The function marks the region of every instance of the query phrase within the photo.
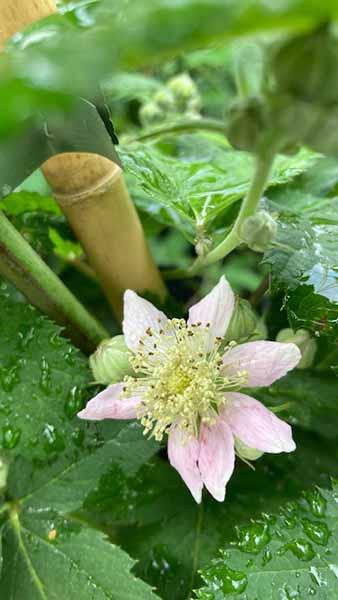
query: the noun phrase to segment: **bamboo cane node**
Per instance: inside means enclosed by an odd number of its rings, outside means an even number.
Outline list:
[[[91,197],[100,196],[104,194],[112,188],[117,179],[120,175],[120,168],[118,171],[115,169],[110,173],[109,173],[103,177],[94,185],[86,188],[85,190],[70,194],[53,191],[53,195],[60,205],[65,206],[70,206],[79,202],[81,202]]]

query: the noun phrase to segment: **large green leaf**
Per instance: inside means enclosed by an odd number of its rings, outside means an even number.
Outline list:
[[[42,515],[37,512],[22,511],[18,512],[13,510],[9,520],[4,527],[4,567],[0,587],[2,597],[17,600],[58,600],[63,597],[70,600],[94,598],[100,600],[151,600],[156,598],[149,587],[129,573],[135,562],[119,548],[111,544],[103,534],[83,526],[79,523],[70,519],[64,519],[52,511],[44,511]]]
[[[71,457],[63,456],[56,460],[31,462],[18,456],[11,468],[6,495],[8,502],[1,507],[2,519],[8,517],[3,528],[4,566],[0,584],[0,595],[18,600],[55,599],[63,597],[71,600],[78,597],[86,600],[93,597],[101,599],[118,600],[148,599],[155,598],[150,588],[129,573],[135,562],[116,546],[112,546],[102,534],[85,526],[69,513],[80,509],[88,494],[96,489],[103,474],[113,468],[128,477],[134,476],[140,466],[155,452],[158,446],[145,440],[137,423],[124,424],[116,422],[104,424],[100,431],[102,440],[90,450],[81,449]]]
[[[298,447],[295,453],[277,456],[266,456],[255,463],[256,472],[238,461],[235,473],[229,483],[225,503],[218,503],[205,493],[202,509],[197,506],[177,473],[163,458],[159,457],[141,468],[135,477],[125,477],[120,469],[112,468],[101,480],[98,489],[87,497],[81,517],[95,523],[109,532],[115,542],[140,561],[136,573],[159,589],[160,595],[166,599],[185,600],[192,588],[197,586],[199,579],[197,569],[207,565],[221,547],[233,536],[235,524],[239,525],[263,511],[278,509],[282,501],[297,497],[302,490],[316,483],[328,484],[328,473],[338,475],[337,445],[304,433],[296,436]]]
[[[338,593],[338,566],[337,562],[338,542],[338,485],[334,484],[332,490],[315,489],[304,494],[303,498],[297,502],[289,503],[277,514],[266,514],[246,525],[237,528],[235,541],[224,549],[220,557],[214,560],[210,566],[201,572],[206,585],[196,593],[199,600],[211,600],[268,598],[272,600],[291,599],[307,600],[313,596],[322,600],[336,600]]]
[[[196,234],[196,230],[202,228],[205,233],[212,233],[216,217],[245,195],[254,171],[254,157],[248,153],[231,150],[221,136],[203,136],[197,135],[185,137],[190,141],[178,148],[177,158],[168,156],[152,145],[138,145],[134,150],[120,149],[120,156],[127,173],[133,176],[133,181],[137,183],[135,198],[137,204],[141,209],[160,221],[176,225],[192,242]],[[269,185],[284,184],[312,166],[317,159],[316,155],[306,150],[302,150],[295,156],[289,157],[281,156],[277,157]],[[138,189],[142,190],[143,195],[138,194]]]
[[[62,452],[70,440],[73,448],[84,442],[86,426],[75,415],[88,397],[91,377],[85,357],[66,340],[60,336],[60,328],[42,316],[33,308],[25,304],[13,302],[2,288],[0,298],[0,447],[25,456],[48,456]]]

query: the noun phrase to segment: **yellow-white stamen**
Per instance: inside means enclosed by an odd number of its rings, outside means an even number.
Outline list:
[[[198,435],[200,425],[203,423],[211,425],[215,423],[220,410],[225,403],[225,392],[237,390],[245,384],[246,372],[239,372],[228,377],[221,374],[222,362],[220,351],[223,339],[217,338],[211,351],[207,351],[208,345],[210,324],[204,326],[200,323],[189,325],[184,320],[172,319],[167,322],[159,332],[149,328],[140,342],[138,350],[130,361],[138,378],[127,377],[125,381],[124,397],[137,396],[142,398],[138,411],[138,415],[144,428],[144,433],[150,433],[159,441],[174,422],[187,434],[187,438]],[[233,347],[234,343],[229,343],[228,348]]]

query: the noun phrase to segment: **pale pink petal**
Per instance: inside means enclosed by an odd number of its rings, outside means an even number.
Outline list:
[[[185,436],[179,428],[174,425],[171,429],[168,438],[168,455],[170,463],[178,472],[189,489],[197,503],[201,503],[203,483],[197,464],[199,453],[199,444],[196,439],[186,440]]]
[[[253,398],[244,394],[232,392],[225,395],[228,402],[221,416],[229,426],[236,437],[249,447],[263,452],[276,453],[293,451],[296,447],[292,437],[292,429],[288,424],[280,419],[269,410],[261,403]]]
[[[124,383],[119,383],[108,386],[105,390],[98,394],[88,402],[85,408],[76,415],[82,419],[92,420],[113,419],[131,419],[136,418],[136,409],[141,400],[139,397],[121,398],[121,394],[123,389]]]
[[[235,459],[233,435],[229,427],[226,423],[220,420],[213,426],[202,425],[200,435],[200,451],[198,463],[203,482],[210,493],[215,499],[221,502],[224,500],[225,496],[226,485],[233,472]]]
[[[195,324],[200,322],[203,326],[210,322],[209,337],[209,341],[208,350],[211,350],[214,341],[216,337],[224,337],[233,312],[235,299],[231,288],[224,276],[222,276],[219,282],[208,295],[205,296],[201,301],[190,308],[189,315],[188,324]]]
[[[246,371],[247,377],[247,381],[242,387],[268,386],[283,376],[297,365],[301,358],[301,354],[297,346],[292,343],[282,343],[267,341],[257,341],[242,344],[231,349],[226,352],[223,357],[223,368],[222,373],[225,375],[235,375],[240,371]]]
[[[148,328],[150,328],[154,331],[159,331],[167,321],[167,318],[164,313],[155,308],[150,302],[142,298],[131,290],[127,290],[124,295],[124,308],[123,331],[126,343],[129,349],[135,352],[137,349],[139,344],[140,338],[144,336]]]

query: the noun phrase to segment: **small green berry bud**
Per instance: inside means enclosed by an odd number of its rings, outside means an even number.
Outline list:
[[[265,323],[263,318],[259,318],[261,319],[258,319],[254,333],[250,336],[250,340],[248,341],[253,341],[266,340],[268,337],[268,329]]]
[[[235,438],[235,450],[238,456],[243,459],[251,461],[256,460],[262,456],[263,452],[260,451],[249,447],[237,438]]]
[[[277,235],[277,223],[267,211],[262,210],[244,220],[241,226],[239,233],[241,240],[247,244],[249,248],[257,252],[264,252]]]
[[[165,87],[161,88],[153,97],[154,103],[164,111],[171,112],[175,111],[175,99],[173,93]]]
[[[260,98],[256,97],[252,97],[242,101],[235,101],[232,105],[226,119],[226,134],[230,143],[237,149],[252,152],[257,152],[261,146],[264,137],[264,133],[268,127],[268,117],[266,113],[266,108]]]
[[[139,113],[139,117],[142,124],[144,126],[152,125],[160,122],[165,118],[165,113],[159,106],[159,105],[152,101],[150,101],[141,106]]]
[[[236,302],[232,317],[226,333],[225,338],[228,341],[234,341],[238,342],[247,340],[256,330],[257,320],[258,320],[256,315],[252,309],[250,303],[246,300],[240,298],[236,298]]]
[[[310,368],[313,364],[314,359],[317,349],[317,343],[315,339],[311,336],[310,332],[304,329],[300,329],[295,332],[291,328],[287,328],[280,331],[276,337],[276,341],[284,343],[293,343],[298,346],[301,353],[302,357],[300,361],[296,367],[298,369],[305,369]]]
[[[94,378],[95,382],[107,385],[122,381],[126,375],[133,375],[133,370],[129,361],[130,352],[125,343],[123,335],[119,335],[110,339],[104,340],[90,357],[89,362]]]
[[[198,90],[196,84],[188,73],[183,73],[171,78],[167,83],[167,86],[175,98],[177,104],[179,109],[184,111],[188,109],[196,111],[200,106],[200,98]]]

